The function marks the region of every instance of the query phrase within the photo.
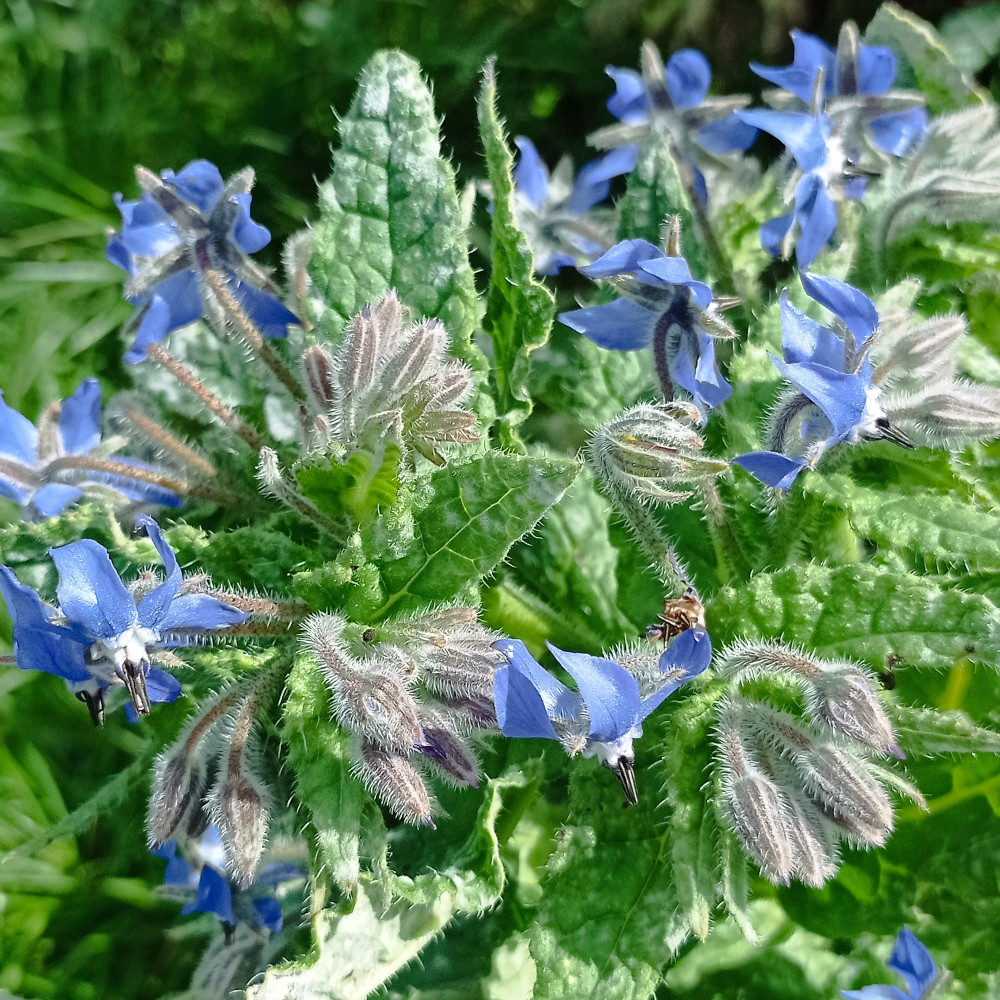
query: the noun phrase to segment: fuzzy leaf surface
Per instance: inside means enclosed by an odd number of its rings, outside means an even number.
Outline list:
[[[529,354],[547,342],[555,310],[553,294],[534,277],[534,260],[525,236],[516,226],[513,211],[514,186],[512,176],[513,160],[507,145],[504,124],[497,114],[495,80],[491,63],[486,70],[478,104],[479,126],[484,147],[488,177],[493,191],[493,208],[491,232],[491,275],[483,325],[493,342],[498,414],[501,421],[501,442],[506,446],[517,446],[517,437],[513,428],[527,417],[533,407],[528,386]]]

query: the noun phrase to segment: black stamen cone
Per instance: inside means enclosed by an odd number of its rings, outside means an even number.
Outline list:
[[[623,790],[627,805],[635,805],[638,801],[638,796],[632,759],[622,756],[618,760],[613,769]]]

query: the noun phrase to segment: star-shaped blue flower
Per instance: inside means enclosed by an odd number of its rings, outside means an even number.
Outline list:
[[[610,191],[610,178],[631,172],[635,165],[637,150],[633,147],[623,147],[585,165],[570,183],[570,161],[563,159],[552,176],[533,143],[525,137],[517,137],[514,142],[521,154],[512,174],[515,184],[514,209],[518,227],[526,234],[535,257],[535,271],[541,274],[555,274],[563,267],[572,267],[600,255],[610,243],[600,226],[587,219],[588,212],[607,198]]]
[[[217,598],[197,593],[180,594],[183,578],[175,555],[154,520],[143,514],[136,525],[146,530],[165,565],[166,578],[138,600],[122,581],[103,546],[88,538],[49,550],[60,577],[57,588],[58,610],[46,606],[32,589],[19,582],[9,568],[0,565],[0,588],[12,618],[16,662],[21,669],[33,669],[62,676],[72,691],[87,704],[96,725],[103,719],[104,694],[112,685],[125,684],[136,714],[148,714],[151,702],[170,702],[177,698],[181,686],[174,676],[151,665],[151,650],[175,648],[192,640],[191,636],[243,623],[249,616]]]
[[[705,325],[722,326],[721,321],[707,312],[714,303],[710,286],[693,278],[684,257],[670,257],[644,239],[623,240],[590,265],[580,268],[581,274],[594,279],[610,279],[624,297],[610,303],[562,313],[559,320],[602,347],[613,350],[637,350],[652,346],[657,371],[666,400],[673,399],[673,382],[682,387],[701,408],[718,406],[731,396],[732,389],[718,370],[712,337],[706,332]]]
[[[612,660],[583,653],[569,652],[547,644],[556,661],[574,678],[580,693],[571,690],[538,663],[520,640],[502,640],[494,645],[506,656],[508,662],[495,670],[494,693],[498,724],[505,736],[517,738],[541,738],[561,741],[569,753],[581,752],[584,757],[597,757],[604,766],[614,770],[630,803],[637,802],[633,765],[634,757],[633,741],[642,735],[642,721],[683,683],[706,670],[712,659],[711,641],[705,629],[692,629],[680,634],[660,657],[659,670],[664,677],[643,695],[638,681],[629,670]]]
[[[732,460],[768,485],[787,491],[803,469],[813,465],[832,447],[840,443],[855,444],[862,440],[883,438],[905,446],[906,442],[892,431],[878,399],[881,389],[873,384],[871,363],[868,354],[880,318],[871,300],[857,289],[834,278],[803,273],[800,280],[809,295],[835,313],[846,327],[846,340],[800,311],[782,293],[781,308],[783,361],[771,356],[776,367],[796,391],[776,411],[773,443],[781,449],[747,453]]]
[[[135,342],[124,358],[130,364],[143,360],[148,345],[163,339],[170,332],[205,316],[221,317],[221,308],[202,278],[209,269],[221,275],[241,308],[265,337],[285,337],[287,326],[301,322],[279,300],[263,272],[247,256],[268,245],[270,232],[250,219],[252,172],[244,170],[225,184],[217,167],[202,159],[189,164],[178,173],[166,169],[159,180],[144,172],[139,174],[146,190],[139,201],[125,201],[119,194],[114,198],[123,218],[122,230],[108,237],[107,258],[129,274],[124,295],[138,309],[132,325],[138,325]]]
[[[906,984],[906,992],[897,987],[883,984],[866,986],[858,990],[840,991],[841,995],[849,1000],[922,1000],[939,978],[936,965],[928,950],[908,928],[904,927],[898,935],[891,955],[887,962],[888,968],[902,976]]]
[[[95,485],[99,483],[111,487],[126,499],[177,507],[182,502],[175,493],[162,487],[95,470],[74,469],[59,461],[72,456],[92,455],[101,443],[101,390],[96,379],[88,378],[62,403],[43,412],[37,426],[7,404],[0,390],[0,495],[19,503],[28,518],[57,516],[87,493],[96,493]],[[136,461],[118,456],[114,461],[139,466]]]
[[[187,842],[182,852],[176,840],[169,840],[150,851],[153,855],[167,861],[163,883],[174,893],[189,897],[182,910],[183,915],[204,912],[216,914],[222,922],[228,939],[232,936],[238,922],[243,921],[255,929],[265,929],[275,934],[283,928],[283,914],[275,892],[281,883],[302,880],[306,873],[296,865],[285,862],[274,862],[263,865],[249,889],[241,890],[230,881],[226,874],[226,860],[219,830],[215,825],[208,827],[199,839]]]

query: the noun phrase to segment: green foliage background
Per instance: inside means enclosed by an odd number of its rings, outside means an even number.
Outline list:
[[[511,134],[529,134],[549,161],[565,150],[583,162],[585,133],[607,123],[605,63],[634,66],[640,41],[651,36],[665,53],[690,44],[707,52],[716,73],[715,91],[757,90],[746,61],[788,62],[788,27],[797,26],[832,40],[842,19],[868,23],[877,4],[830,4],[820,14],[792,3],[572,2],[373,3],[248,0],[208,3],[7,0],[0,28],[0,383],[10,403],[32,417],[47,400],[68,394],[85,374],[97,374],[108,388],[128,385],[114,334],[131,310],[120,298],[121,273],[103,261],[103,233],[118,221],[109,193],[134,190],[132,164],[158,170],[204,156],[227,173],[252,163],[267,197],[255,200],[255,216],[273,231],[272,252],[313,213],[317,177],[327,176],[335,110],[345,112],[360,70],[378,48],[399,47],[416,57],[435,87],[435,104],[460,182],[486,173],[476,116],[482,66],[496,54],[501,113]],[[144,788],[140,782],[121,804],[119,773],[149,768],[148,742],[122,726],[96,732],[56,678],[0,672],[0,851],[23,848],[56,822],[61,835],[44,847],[0,861],[0,998],[7,983],[43,998],[153,998],[185,987],[212,918],[179,925],[176,905],[155,897],[163,866],[144,852]],[[897,900],[920,894],[920,871],[914,859],[932,839],[945,843],[940,857],[967,857],[967,866],[942,875],[927,858],[928,885],[951,879],[953,895],[933,902],[959,928],[970,906],[978,928],[999,917],[996,775],[970,761],[957,772],[935,761],[915,775],[923,788],[952,789],[966,805],[894,835],[881,862],[870,856],[850,854],[846,882],[826,889],[838,926],[812,926],[804,889],[781,890],[781,904],[802,926],[793,932],[775,912],[774,932],[754,959],[738,936],[714,941],[709,953],[681,957],[662,995],[761,997],[831,995],[828,977],[810,965],[810,931],[832,939],[845,953],[859,928],[891,936],[902,918]],[[572,552],[577,539],[588,538],[613,574],[612,540],[594,534],[593,509],[568,497],[535,549],[513,555],[514,576],[529,577],[543,551],[558,604],[595,608],[591,621],[574,622],[600,640],[630,627],[596,580],[573,577]],[[988,588],[1000,560],[995,546],[982,546],[982,531],[931,505],[921,531],[926,558],[974,558]],[[847,492],[832,474],[812,481],[815,503],[838,502],[887,551],[898,543],[884,501],[857,487]],[[990,43],[989,26],[1000,22],[997,4],[987,4],[953,29],[958,53],[993,86],[1000,35]],[[449,968],[447,951],[477,939],[457,889],[452,896],[459,931],[429,946],[410,996],[442,996],[433,970]],[[543,931],[525,932],[523,941],[508,941],[510,967],[483,968],[484,994],[498,1000],[516,985],[520,946],[538,956],[555,947]],[[569,832],[549,888],[551,899],[578,899],[587,847]],[[147,723],[164,743],[179,728],[188,708],[162,705]],[[779,572],[754,578],[752,595],[773,610],[784,582]],[[570,942],[587,915],[576,902],[551,915]],[[636,625],[652,617],[657,595],[640,593],[632,603]],[[593,412],[607,386],[581,387],[573,405]],[[935,595],[962,614],[975,612],[976,595]],[[953,4],[927,2],[909,8],[937,23]],[[630,983],[590,983],[594,996],[627,996]],[[516,810],[518,787],[502,787],[493,806]],[[619,825],[635,821],[614,813],[599,827],[612,843]],[[831,571],[818,568],[808,585],[829,592]],[[540,298],[513,305],[532,317],[548,308]],[[493,883],[481,874],[470,890],[489,900]],[[516,589],[498,587],[489,600],[522,600]],[[577,775],[579,801],[587,801],[587,782],[606,775]],[[877,958],[858,981],[886,978]],[[721,592],[716,613],[747,595]],[[67,823],[64,818],[97,794],[96,805]],[[593,974],[581,956],[566,978]],[[968,951],[997,946],[973,936]],[[511,397],[509,425],[524,419]],[[617,887],[586,887],[613,898]],[[636,969],[636,990],[651,972]],[[653,833],[643,850],[660,849]],[[540,428],[551,413],[532,417]]]

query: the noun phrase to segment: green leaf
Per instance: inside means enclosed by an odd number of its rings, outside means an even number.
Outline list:
[[[962,753],[985,753],[1000,754],[1000,733],[977,726],[965,712],[960,710],[946,711],[922,707],[893,704],[890,711],[899,744],[904,747],[908,755],[932,755]]]
[[[576,476],[577,467],[570,461],[492,452],[474,461],[441,469],[429,476],[425,507],[414,515],[413,534],[401,552],[393,549],[388,539],[383,539],[378,554],[371,559],[379,568],[385,597],[377,607],[364,607],[354,601],[349,606],[349,615],[358,621],[373,621],[394,614],[420,609],[451,599],[464,588],[492,572],[515,541],[531,529],[560,498]]]
[[[362,819],[367,804],[372,814],[370,795],[350,772],[350,736],[331,720],[328,695],[320,673],[310,656],[300,656],[287,678],[286,687],[288,695],[284,703],[281,722],[281,736],[287,748],[288,764],[294,776],[296,799],[309,816],[311,831],[314,836],[320,874],[347,896],[356,892],[361,870],[360,851]]]
[[[352,910],[346,914],[332,908],[320,910],[313,919],[314,955],[300,962],[269,970],[261,984],[247,990],[248,1000],[285,1000],[289,997],[308,997],[312,1000],[358,1000],[365,997],[420,953],[421,949],[459,913],[478,913],[498,901],[505,882],[497,825],[508,790],[516,796],[529,780],[517,770],[489,782],[484,802],[475,821],[474,830],[455,863],[445,870],[403,879],[386,872],[379,882],[363,877]]]
[[[498,117],[493,63],[488,63],[478,104],[479,125],[484,147],[488,176],[493,192],[493,209],[491,231],[491,276],[483,325],[493,344],[501,444],[524,451],[513,428],[531,413],[532,403],[528,388],[529,354],[547,341],[554,314],[554,300],[550,291],[534,278],[534,260],[525,236],[517,227],[513,213],[512,157],[507,146],[504,124]]]
[[[964,70],[971,73],[979,72],[1000,50],[1000,3],[993,2],[983,4],[948,15],[941,21],[941,35],[956,63]]]
[[[744,637],[749,639],[778,637],[827,658],[852,658],[880,666],[892,654],[915,666],[944,668],[965,657],[992,664],[997,657],[1000,632],[1000,610],[984,597],[963,593],[934,579],[901,571],[887,572],[871,564],[859,563],[833,568],[815,563],[758,575],[742,586],[726,588],[706,602],[707,621],[716,646]]]
[[[1000,516],[952,495],[927,492],[897,493],[888,488],[876,489],[858,485],[849,476],[813,474],[805,479],[803,488],[846,511],[854,532],[888,550],[913,552],[949,565],[964,565],[974,570],[986,571],[1000,569]]]
[[[984,100],[984,94],[952,59],[941,37],[930,23],[890,2],[881,6],[866,30],[864,39],[867,44],[889,45],[897,55],[899,66],[896,86],[919,90],[925,95],[930,113],[938,114]]]
[[[378,515],[379,510],[392,506],[396,499],[399,489],[398,471],[401,454],[399,446],[391,442],[383,442],[379,454],[364,450],[352,452],[345,463],[339,463],[332,457],[327,468],[317,465],[300,467],[295,474],[304,495],[313,502],[321,512],[334,519],[339,519],[347,512],[355,526],[366,523]]]
[[[430,91],[415,60],[399,51],[378,52],[362,70],[355,99],[339,124],[340,146],[333,153],[333,173],[319,190],[320,215],[314,227],[314,256],[310,268],[316,291],[324,301],[315,301],[315,324],[329,341],[339,344],[346,322],[368,302],[376,302],[394,287],[405,305],[421,316],[439,318],[449,331],[453,353],[481,372],[485,372],[485,361],[471,341],[480,314],[452,168],[440,153],[439,124]]]

